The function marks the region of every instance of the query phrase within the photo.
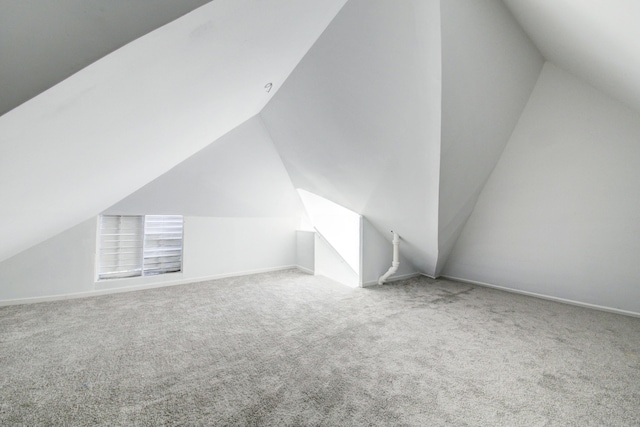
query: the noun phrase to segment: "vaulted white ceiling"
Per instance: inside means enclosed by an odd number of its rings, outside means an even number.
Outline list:
[[[2,95],[0,114],[24,102],[0,118],[0,261],[9,257],[108,208],[210,144],[262,110],[348,0],[301,1],[297,0],[191,0],[178,7],[165,0],[144,1],[155,23],[131,1],[108,6],[100,0],[66,0],[49,9],[33,1],[0,2],[0,87]],[[417,25],[428,17],[438,21],[440,15],[425,12],[426,5],[438,10],[440,0],[407,2],[351,0],[346,12],[360,9],[371,12],[387,6],[397,14],[415,6],[416,11],[406,14],[405,40],[394,45],[400,34],[386,37],[376,25],[387,26],[395,15],[388,13],[378,22],[360,11],[348,16],[355,26],[345,26],[317,48],[321,54],[311,55],[301,69],[277,101],[263,113],[292,177],[330,198],[366,212],[382,230],[399,224],[407,228],[405,245],[412,248],[418,268],[435,275],[438,258],[437,209],[438,197],[463,194],[454,188],[446,193],[447,178],[456,177],[457,169],[438,177],[440,162],[453,164],[451,152],[440,158],[439,121],[435,129],[426,117],[439,116],[441,104],[438,96],[425,95],[441,91],[441,81],[422,72],[417,78],[392,80],[399,75],[417,73],[416,63],[441,71],[440,58],[422,62],[425,46],[416,29],[433,31],[439,41],[441,28]],[[640,111],[640,50],[635,46],[640,37],[640,3],[636,0],[503,0],[545,58]],[[344,63],[355,69],[367,67],[362,55],[377,59],[379,45],[388,48],[388,55],[361,72],[379,76],[375,86],[343,72]],[[463,224],[476,196],[454,203],[440,217]],[[81,50],[86,54],[74,57],[70,53],[79,36],[73,30],[78,21],[83,29],[102,28]],[[132,39],[201,5],[205,5],[134,41],[82,69],[87,64]],[[408,202],[420,204],[409,221],[401,216],[408,210],[398,200],[396,187],[402,188]],[[49,37],[58,42],[29,52],[30,37]],[[478,85],[472,72],[469,80],[448,77],[451,87],[462,88],[458,81]],[[395,149],[406,157],[401,163],[388,148],[398,135],[402,136]],[[477,96],[469,89],[460,98],[472,97],[482,108],[487,96]],[[24,20],[11,18],[26,10],[43,12]],[[21,55],[40,57],[41,64],[15,61]],[[468,122],[453,121],[451,130],[464,125],[467,132],[477,136]],[[324,156],[327,164],[306,158],[314,149]],[[469,27],[450,22],[453,36]],[[436,103],[436,110],[415,108],[420,103]],[[469,158],[469,152],[462,143],[459,158]],[[467,173],[465,188],[478,178]],[[319,118],[332,116],[333,129]],[[354,29],[356,24],[371,30],[368,34]],[[326,58],[336,62],[314,63],[314,58]],[[317,123],[318,133],[306,135],[314,130],[308,123]],[[301,117],[306,120],[285,122],[288,117]],[[334,132],[325,140],[319,137],[328,130]],[[56,69],[52,61],[60,60],[64,67]],[[368,194],[375,203],[359,200]],[[433,150],[424,154],[425,140]],[[350,93],[359,87],[361,99]],[[115,16],[117,25],[104,24]],[[56,6],[63,3],[70,8],[62,11]],[[453,118],[463,111],[454,106]],[[304,93],[314,94],[314,99],[304,99]],[[434,164],[425,170],[426,158]],[[349,155],[334,159],[340,151]],[[408,120],[417,113],[421,120]],[[369,149],[367,160],[360,154]],[[301,134],[307,145],[299,145]],[[407,162],[419,163],[407,169]],[[297,105],[311,106],[303,111]],[[353,168],[359,162],[367,167]]]
[[[636,0],[503,0],[546,59],[640,111],[640,48],[638,44],[640,39],[640,2]]]
[[[0,117],[0,261],[95,215],[137,190],[258,113],[280,86],[347,0],[330,0],[303,2],[296,0],[216,0],[124,46]],[[264,86],[273,84],[269,93]]]
[[[129,1],[73,0],[42,1],[38,0],[10,0],[0,2],[0,115],[5,113],[56,84],[95,61],[143,35],[178,18],[212,0],[143,0]]]

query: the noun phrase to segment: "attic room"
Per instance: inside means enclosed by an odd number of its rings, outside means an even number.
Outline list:
[[[0,1],[0,313],[0,425],[640,425],[640,94],[639,3],[631,0],[253,0],[29,1]],[[120,245],[134,233],[134,253]]]

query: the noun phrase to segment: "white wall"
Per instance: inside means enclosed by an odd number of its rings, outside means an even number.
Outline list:
[[[185,248],[184,273],[186,278],[197,278],[246,273],[296,265],[296,235],[295,230],[298,223],[297,218],[229,218],[187,217],[185,227]]]
[[[440,273],[457,238],[472,210],[482,188],[498,160],[534,87],[544,62],[541,55],[500,0],[447,0],[441,2],[442,32],[442,134],[439,205],[439,254],[436,274]]]
[[[315,237],[316,232],[297,230],[296,265],[313,274],[321,274],[339,281],[347,282],[353,285],[358,277],[354,275],[355,272],[346,268],[344,260],[340,258],[339,254],[320,238]],[[380,233],[367,219],[362,217],[361,234],[362,247],[360,273],[358,284],[362,286],[368,286],[377,285],[379,277],[383,275],[391,266],[393,254],[393,247],[388,238]],[[399,279],[411,277],[419,274],[416,268],[402,254],[404,244],[401,237],[400,265],[397,272],[386,281],[389,282]]]
[[[546,59],[614,97],[640,112],[640,79],[636,78],[640,73],[640,51],[637,47],[636,40],[640,39],[640,28],[638,21],[640,14],[640,2],[633,0],[588,1],[580,0],[503,0],[539,48]]]
[[[331,201],[303,190],[298,190],[299,194],[313,228],[325,239],[348,265],[359,275],[360,271],[361,247],[361,226],[362,216]]]
[[[640,313],[640,191],[640,115],[547,62],[524,112],[499,162],[483,190],[476,206],[452,252],[444,271],[445,275],[594,305]]]
[[[315,267],[314,274],[324,276],[350,287],[358,287],[360,284],[360,278],[358,272],[353,270],[351,266],[342,257],[320,233],[315,233],[314,238],[314,263]]]
[[[106,210],[106,214],[176,214],[217,217],[299,217],[303,211],[301,201],[290,180],[277,151],[259,116],[254,116],[210,145],[145,186]]]
[[[329,0],[306,2],[295,0],[216,0],[126,45],[0,117],[0,183],[0,200],[4,201],[0,209],[0,260],[6,259],[99,213],[186,159],[259,112],[347,0]],[[271,82],[274,88],[268,93],[263,86]]]
[[[387,231],[388,235],[381,234],[371,223],[367,218],[363,218],[362,235],[362,253],[361,281],[364,286],[377,285],[379,277],[386,273],[391,266],[393,258],[393,247],[389,236],[392,236],[391,230]],[[418,270],[413,265],[402,253],[407,252],[411,248],[405,248],[406,243],[402,235],[400,238],[400,264],[396,273],[388,278],[387,283],[397,279],[417,275]]]
[[[95,270],[95,258],[97,227],[96,219],[92,218],[48,240],[6,260],[0,262],[0,301],[6,300],[88,292],[94,290]]]
[[[315,271],[315,231],[300,230],[296,230],[296,265],[304,271],[313,275]]]
[[[185,214],[183,272],[158,276],[95,282],[96,222],[94,218],[7,260],[0,263],[0,300],[43,297],[193,280],[294,266],[296,262],[296,231],[303,207],[267,132],[258,116],[254,117],[222,138],[106,211],[111,214]]]
[[[261,114],[295,186],[324,197],[364,216],[379,230],[397,230],[406,241],[406,254],[420,270],[434,274],[437,257],[438,188],[440,149],[440,94],[441,70],[440,47],[440,2],[435,0],[350,0],[343,8],[264,109]]]
[[[294,267],[296,262],[295,218],[215,218],[186,216],[184,226],[183,272],[165,275],[96,281],[95,259],[97,227],[95,217],[13,257],[0,263],[0,303],[10,300],[84,294],[89,295],[97,291],[134,289],[140,287],[180,283],[276,269]]]
[[[106,2],[102,0],[58,0],[54,2],[0,1],[0,38],[3,42],[0,52],[0,61],[3,65],[0,80],[0,116],[6,112],[64,79],[105,55],[126,44],[210,1],[206,0],[138,0],[134,2]]]

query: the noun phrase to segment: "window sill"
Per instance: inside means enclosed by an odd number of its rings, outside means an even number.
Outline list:
[[[161,284],[183,280],[183,272],[182,272],[168,273],[158,275],[108,279],[95,280],[94,285],[94,290],[105,290],[121,288],[134,287],[148,285]]]

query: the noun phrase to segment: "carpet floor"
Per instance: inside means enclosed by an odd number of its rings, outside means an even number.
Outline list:
[[[422,277],[365,289],[352,289],[326,279],[289,270],[178,286],[86,298],[0,308],[0,425],[219,426],[372,426],[640,426],[640,319],[586,309],[470,285]]]

